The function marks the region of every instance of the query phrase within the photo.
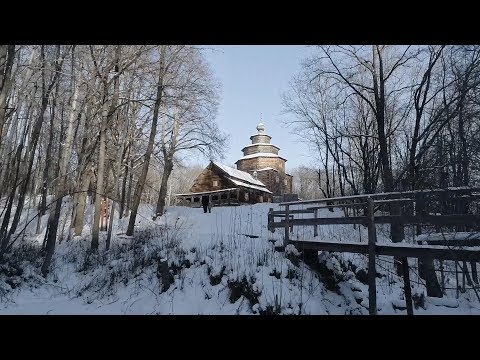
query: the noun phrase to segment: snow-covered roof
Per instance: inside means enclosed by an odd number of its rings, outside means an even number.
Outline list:
[[[271,138],[272,138],[271,136],[265,133],[258,133],[251,135],[250,138],[251,139],[256,136],[267,136]]]
[[[271,167],[264,167],[266,168],[256,169],[257,172],[266,171],[272,170],[278,172],[280,171]],[[293,175],[286,173],[284,174],[287,176],[293,177]]]
[[[259,172],[257,171],[262,171],[273,170],[278,172],[279,171],[271,167],[266,167],[264,168],[258,169],[255,171]]]
[[[177,194],[174,195],[177,196],[179,197],[182,196],[196,196],[210,194],[221,193],[225,192],[232,191],[236,190],[236,188],[230,188],[226,189],[223,189],[211,191],[207,191],[191,193]]]
[[[265,157],[280,158],[286,161],[287,160],[277,154],[267,153],[257,153],[253,154],[244,156],[238,160],[240,160],[249,159],[259,157]]]
[[[262,186],[258,186],[254,185],[241,181],[235,179],[230,177],[226,177],[236,185],[254,189],[259,190],[263,192],[271,193],[273,193],[266,188],[267,187]]]
[[[219,163],[217,162],[213,162],[214,165],[218,167],[226,173],[231,177],[238,179],[242,181],[263,187],[265,187],[265,185],[260,181],[254,178],[253,177],[253,176],[246,172],[239,170],[233,168]]]
[[[267,146],[271,146],[276,148],[279,149],[278,147],[270,143],[253,143],[255,144],[251,144],[244,146],[243,150],[244,149],[250,147],[256,146],[258,145]]]

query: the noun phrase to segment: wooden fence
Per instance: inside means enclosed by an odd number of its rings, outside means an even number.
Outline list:
[[[381,244],[377,244],[376,224],[391,224],[424,226],[429,225],[438,228],[445,226],[453,226],[460,228],[476,229],[480,224],[480,215],[476,214],[434,213],[428,210],[451,209],[460,209],[466,212],[474,200],[480,198],[480,189],[476,188],[459,187],[455,188],[360,195],[303,201],[285,202],[280,204],[285,210],[275,211],[271,208],[268,215],[268,229],[273,232],[278,228],[284,228],[284,246],[292,244],[297,248],[305,252],[310,252],[309,257],[315,257],[317,251],[348,252],[368,254],[369,314],[376,314],[377,310],[376,301],[376,273],[375,256],[380,255],[393,256],[400,259],[403,276],[407,314],[412,315],[413,311],[408,263],[407,258],[433,259],[476,262],[480,261],[480,248],[472,248],[468,249],[443,245],[427,245],[409,244],[402,242]],[[312,239],[290,240],[290,233],[295,226],[314,226],[314,238],[318,236],[318,225],[361,224],[368,228],[368,242],[346,242],[316,241]],[[318,217],[318,209],[343,208],[346,216],[340,217]],[[384,206],[391,208],[396,207],[395,215],[375,214]],[[296,205],[325,204],[299,209],[291,209]],[[301,214],[313,214],[313,218],[295,218]],[[478,242],[468,243],[462,243],[463,246],[477,246]],[[428,203],[434,203],[429,209]],[[363,215],[358,215],[363,209]],[[350,212],[355,216],[349,216]]]

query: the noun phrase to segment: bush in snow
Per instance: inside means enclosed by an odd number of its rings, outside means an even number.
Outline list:
[[[319,261],[316,267],[317,271],[321,277],[323,283],[328,290],[337,292],[340,290],[338,284],[345,280],[345,274],[342,268],[342,264],[344,266],[335,255],[327,252],[321,252],[319,256]]]
[[[241,280],[236,279],[232,280],[233,279],[228,280],[228,286],[230,290],[230,294],[229,299],[231,303],[235,303],[243,295],[249,302],[252,307],[259,302],[258,298],[262,292],[255,286],[256,279],[254,278],[247,279],[244,275]]]
[[[166,291],[173,281],[173,276],[179,272],[182,267],[190,267],[190,262],[185,257],[185,251],[178,246],[181,240],[177,238],[178,232],[172,231],[165,226],[156,225],[139,229],[132,238],[118,238],[113,241],[110,250],[106,252],[91,252],[89,241],[78,240],[68,244],[68,249],[62,259],[75,264],[75,270],[85,276],[76,293],[80,296],[87,292],[93,293],[98,297],[110,296],[116,293],[119,284],[127,285],[133,280],[135,284],[144,277],[154,282],[157,278],[159,292]]]
[[[41,266],[42,257],[41,256],[41,247],[35,243],[26,241],[12,247],[11,251],[4,254],[0,264],[0,297],[4,297],[10,291],[19,287],[23,283],[32,280],[39,281],[39,273],[37,269]]]

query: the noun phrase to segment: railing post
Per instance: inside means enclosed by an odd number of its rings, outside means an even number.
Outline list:
[[[286,205],[285,208],[285,233],[284,242],[284,246],[288,245],[289,239],[289,225],[290,221],[289,212],[289,205]]]
[[[267,227],[270,232],[274,233],[275,231],[275,229],[273,225],[274,223],[273,208],[269,208],[268,217],[268,225]]]
[[[375,254],[376,230],[374,220],[374,203],[370,196],[367,200],[367,207],[368,229],[368,272],[369,294],[369,315],[377,315],[376,296],[376,277]]]
[[[318,235],[318,226],[316,223],[314,226],[314,237],[317,237]],[[318,215],[318,209],[314,209],[314,218],[317,219]]]
[[[407,311],[407,315],[413,315],[412,297],[411,293],[410,280],[409,273],[408,258],[406,257],[401,258],[402,264],[402,269],[404,281],[404,287],[405,299]]]

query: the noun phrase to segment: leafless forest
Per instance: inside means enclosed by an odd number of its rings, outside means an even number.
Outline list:
[[[64,198],[71,198],[73,206],[67,210],[71,213],[71,235],[81,235],[84,226],[86,201],[90,198],[95,207],[91,237],[91,251],[98,251],[102,201],[113,201],[110,217],[117,211],[121,217],[130,216],[127,234],[132,236],[139,203],[155,196],[156,210],[152,217],[163,213],[168,193],[168,182],[175,164],[186,154],[196,151],[209,156],[219,155],[225,145],[226,135],[220,132],[215,121],[218,102],[219,85],[198,46],[143,46],[53,45],[27,46],[1,45],[0,50],[0,214],[0,257],[10,250],[21,234],[20,217],[27,203],[31,206],[33,199],[39,231],[41,217],[48,213],[48,226],[43,244],[44,254],[42,273],[46,276],[54,252],[59,230],[59,219]],[[109,249],[112,225],[110,221],[106,242],[101,248]]]
[[[220,90],[213,71],[205,60],[200,46],[146,45],[135,46],[117,45],[1,45],[0,51],[0,260],[20,238],[24,225],[19,218],[27,205],[40,234],[41,216],[49,216],[43,244],[42,273],[47,274],[59,235],[61,211],[68,211],[72,223],[67,236],[81,235],[84,227],[86,202],[91,201],[94,206],[91,246],[93,252],[109,248],[113,217],[105,230],[99,226],[103,201],[114,202],[110,212],[129,219],[127,235],[132,235],[139,205],[143,202],[155,203],[152,219],[162,215],[173,193],[186,190],[197,170],[182,168],[182,158],[196,151],[208,158],[220,156],[228,144],[228,137],[219,130],[216,119]],[[312,163],[294,170],[295,189],[302,199],[370,193],[478,185],[480,152],[480,86],[480,46],[370,46],[317,46],[313,56],[303,62],[302,73],[295,76],[283,97],[285,117],[289,129],[311,145]],[[401,241],[401,230],[392,225],[392,240]],[[99,230],[107,231],[106,243],[100,244]],[[472,211],[469,204],[455,212],[466,213]],[[72,205],[65,210],[64,200],[68,198]],[[395,214],[398,208],[391,206],[390,213]]]

